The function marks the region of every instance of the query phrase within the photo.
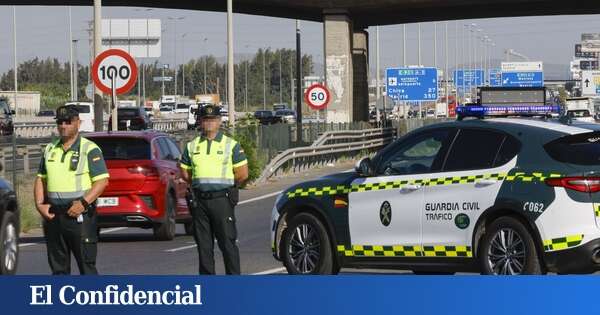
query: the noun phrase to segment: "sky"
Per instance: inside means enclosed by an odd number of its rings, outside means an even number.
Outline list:
[[[448,21],[448,61],[451,69],[457,60],[459,64],[467,62],[464,46],[466,36],[461,35],[465,25],[475,23],[482,33],[496,43],[491,56],[499,61],[505,49],[512,49],[532,60],[539,60],[549,64],[567,65],[573,58],[574,44],[579,42],[581,33],[600,32],[600,19],[598,15],[579,15],[575,16],[520,17]],[[226,56],[226,13],[200,11],[134,8],[122,7],[103,7],[103,18],[154,18],[162,20],[163,40],[161,63],[175,64],[175,38],[177,42],[177,64],[208,53],[218,57]],[[67,61],[69,56],[68,7],[17,6],[17,53],[19,62],[36,57],[55,57],[62,61]],[[252,54],[260,47],[281,48],[295,48],[295,20],[251,15],[234,14],[234,48],[236,54]],[[380,26],[380,58],[381,68],[401,66],[403,62],[402,49],[402,25]],[[434,66],[434,28],[437,28],[437,64],[443,69],[445,62],[445,21],[434,23],[421,23],[421,39],[422,63],[427,66]],[[0,73],[13,67],[13,11],[11,6],[0,6],[0,56]],[[77,50],[77,57],[80,63],[89,63],[89,49],[88,24],[93,15],[93,7],[72,7],[72,19],[73,37],[80,40]],[[302,52],[313,55],[317,61],[323,60],[323,23],[302,21]],[[418,24],[406,24],[407,64],[417,64],[418,58]],[[371,71],[375,66],[375,27],[369,27]],[[176,26],[170,18],[185,17]],[[185,33],[185,43],[181,38]]]

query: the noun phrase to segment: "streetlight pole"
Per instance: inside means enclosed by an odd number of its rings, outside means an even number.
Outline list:
[[[73,45],[72,26],[72,11],[71,6],[68,7],[69,33],[69,42],[70,64],[69,66],[70,70],[70,91],[71,101],[75,101],[74,92],[73,70],[73,48],[72,43]]]
[[[418,23],[418,66],[420,66],[422,65],[421,60],[421,23]]]
[[[449,77],[448,73],[449,69],[448,46],[448,21],[446,21],[445,24],[445,89],[446,109],[446,117],[450,116],[449,115],[449,111],[448,109],[449,101],[448,97],[449,95],[449,90],[448,92],[449,86],[448,81]]]
[[[78,72],[77,51],[77,45],[78,41],[79,40],[76,39],[72,40],[72,51],[74,58],[73,56],[72,63],[72,74],[73,88],[72,86],[73,92],[72,97],[73,101],[77,101],[78,99]]]
[[[94,0],[94,58],[98,56],[102,51],[102,44],[101,39],[102,33],[101,0]],[[94,127],[95,131],[102,131],[104,127],[103,117],[104,109],[104,104],[101,92],[98,87],[95,87],[94,94]]]
[[[235,108],[234,85],[234,67],[233,26],[233,17],[232,0],[227,0],[227,43],[228,65],[228,79],[227,83],[228,91],[227,89],[229,125],[234,128],[235,124]]]
[[[264,49],[262,52],[262,59],[263,73],[263,110],[266,110],[266,74],[265,59],[265,55],[266,51]]]
[[[248,67],[249,63],[247,60],[245,63],[245,95],[244,102],[245,112],[248,112],[248,102],[247,104],[248,96]]]
[[[376,108],[379,104],[380,100],[380,88],[379,90],[380,84],[380,51],[379,30],[379,26],[376,26],[376,78]]]
[[[280,93],[279,102],[280,104],[283,103],[282,96],[282,90],[283,92],[282,85],[282,51],[280,48],[279,53],[279,95]]]
[[[403,24],[402,28],[403,30],[403,65],[405,68],[407,64],[406,47],[406,24]]]
[[[188,33],[184,33],[181,37],[182,37],[182,57],[183,61],[182,68],[182,96],[185,96],[185,37],[187,34]]]
[[[434,43],[433,52],[434,68],[438,69],[437,68],[437,22],[434,22]]]
[[[13,6],[13,38],[14,60],[14,107],[15,115],[18,116],[18,88],[18,69],[17,46],[17,41],[16,6]],[[17,183],[16,180],[17,179],[16,174],[16,134],[13,130],[12,137],[12,156],[13,154],[12,162],[12,176],[13,186],[16,187]],[[15,192],[18,190],[15,188]]]
[[[182,17],[168,17],[168,19],[173,21],[174,25],[174,34],[173,38],[174,40],[173,44],[174,48],[174,62],[175,76],[174,81],[175,79],[174,86],[174,93],[175,97],[177,95],[178,83],[178,74],[177,53],[177,21],[182,20],[186,17],[180,16]]]

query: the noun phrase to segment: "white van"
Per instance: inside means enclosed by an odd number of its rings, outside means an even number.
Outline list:
[[[194,105],[190,105],[188,109],[188,117],[187,122],[188,130],[192,130],[196,128],[196,113],[198,109],[198,104],[192,104]]]
[[[81,121],[80,131],[85,132],[94,132],[94,107],[93,103],[89,102],[69,102],[64,105],[77,105],[79,113],[79,117]]]

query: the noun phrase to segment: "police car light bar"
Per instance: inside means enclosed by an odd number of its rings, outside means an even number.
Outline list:
[[[477,117],[481,118],[487,116],[527,116],[546,115],[552,113],[560,113],[560,106],[556,105],[494,105],[488,106],[484,105],[464,106],[460,106],[455,109],[459,118],[470,117]]]

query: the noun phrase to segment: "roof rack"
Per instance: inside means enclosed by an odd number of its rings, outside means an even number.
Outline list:
[[[461,120],[467,117],[472,117],[482,119],[486,117],[506,117],[510,116],[527,117],[538,116],[549,117],[553,114],[560,114],[560,106],[556,105],[524,104],[504,104],[500,105],[488,104],[469,104],[465,106],[460,106],[456,108],[457,120]]]

